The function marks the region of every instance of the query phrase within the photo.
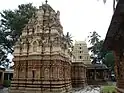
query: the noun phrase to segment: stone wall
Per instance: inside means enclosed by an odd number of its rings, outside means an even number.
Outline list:
[[[72,64],[71,68],[72,66],[71,70],[72,72],[71,73],[72,83],[72,87],[77,88],[83,88],[86,84],[86,67],[85,66],[82,62],[78,63],[80,62],[78,62],[72,63]]]
[[[122,52],[117,50],[117,48],[114,53],[115,59],[115,69],[117,84],[117,89],[118,93],[124,93],[124,74],[123,76],[124,68],[124,57],[122,53],[120,53]]]
[[[29,93],[27,92],[36,93],[48,93],[46,92],[55,93],[60,93],[64,91],[69,91],[71,88],[71,67],[68,61],[66,60],[59,60],[62,59],[62,56],[59,56],[55,55],[57,56],[52,56],[51,59],[51,61],[49,61],[49,58],[45,60],[45,59],[41,61],[42,60],[27,60],[27,62],[25,58],[25,60],[20,60],[20,61],[15,59],[15,64],[14,68],[15,70],[14,75],[14,79],[13,77],[10,93],[14,93],[16,90],[21,91],[17,93],[22,93],[22,91],[26,91],[23,93]],[[52,58],[57,58],[56,60]]]

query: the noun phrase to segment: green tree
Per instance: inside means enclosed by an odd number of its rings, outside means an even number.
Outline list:
[[[87,48],[90,50],[91,54],[91,58],[93,59],[92,63],[95,64],[97,62],[103,61],[101,60],[104,59],[105,54],[106,56],[107,51],[103,50],[103,46],[104,40],[100,40],[100,38],[101,36],[95,31],[92,32],[91,33],[90,31],[91,35],[87,37],[89,37],[89,41],[91,45],[91,47]]]
[[[4,33],[2,28],[0,28],[0,65],[4,65],[3,64],[7,56],[8,52],[12,53],[11,46],[12,48],[11,41],[11,40],[8,36],[7,38],[5,33]]]
[[[89,41],[91,45],[94,45],[99,42],[99,38],[102,37],[95,31],[91,32],[90,31],[91,35],[87,37],[90,39]]]
[[[111,51],[107,53],[104,58],[103,63],[107,65],[107,67],[111,68],[112,71],[114,71],[114,60],[115,62],[113,52],[112,53]]]
[[[1,25],[3,29],[3,31],[7,34],[5,35],[10,35],[10,36],[13,40],[13,44],[15,43],[21,34],[22,31],[25,26],[25,24],[27,24],[30,18],[34,17],[35,15],[36,7],[32,6],[32,4],[30,3],[28,4],[22,4],[17,7],[19,8],[13,11],[14,10],[5,10],[0,13],[2,18],[1,19]]]
[[[70,35],[68,31],[66,35],[64,35],[65,40],[69,46],[70,47],[72,47],[72,42],[73,42],[71,34]]]
[[[91,47],[89,49],[92,53],[91,58],[94,60],[91,62],[95,64],[97,62],[103,61],[101,60],[105,58],[104,57],[107,52],[108,51],[103,50],[103,44],[104,40],[101,40],[96,43]]]
[[[1,46],[0,51],[0,55],[1,53],[0,58],[1,60],[0,61],[5,61],[8,53],[12,53],[13,51],[13,47],[15,43],[18,39],[20,36],[23,29],[28,22],[30,18],[35,17],[36,7],[32,6],[32,4],[30,3],[28,4],[22,4],[18,6],[18,9],[12,10],[4,10],[0,13],[1,17],[0,22],[0,48]]]
[[[91,44],[91,48],[90,46],[89,49],[92,53],[92,57],[96,57],[94,56],[97,55],[98,51],[98,47],[100,46],[98,46],[100,35],[95,31],[91,32],[90,31],[91,35],[89,36],[88,36],[90,44]]]
[[[112,71],[114,71],[114,59],[113,52],[105,50],[103,47],[104,40],[100,40],[100,37],[97,32],[92,32],[91,36],[90,37],[89,35],[90,39],[89,41],[92,46],[88,48],[91,52],[92,53],[91,56],[92,60],[93,59],[92,63],[95,64],[98,62],[100,62],[104,63],[107,67],[111,68]]]

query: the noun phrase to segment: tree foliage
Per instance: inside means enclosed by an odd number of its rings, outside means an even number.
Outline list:
[[[9,36],[13,39],[13,43],[15,43],[19,37],[26,23],[27,24],[29,20],[29,19],[35,15],[36,8],[34,6],[33,7],[31,3],[27,4],[23,4],[18,6],[18,9],[14,10],[5,10],[0,13],[2,18],[1,21],[1,25],[5,33],[6,30],[6,35],[11,35]]]
[[[91,52],[92,53],[91,58],[95,59],[95,56],[97,56],[100,50],[101,45],[100,47],[101,40],[100,42],[99,38],[102,37],[95,31],[91,32],[90,31],[91,35],[89,36],[88,36],[90,44],[91,44],[91,47],[88,48]]]
[[[96,32],[92,32],[90,36],[87,36],[91,39],[89,41],[91,45],[91,47],[87,48],[91,51],[92,55],[91,53],[91,58],[93,59],[92,63],[95,64],[99,62],[102,62],[103,63],[110,68],[111,68],[112,72],[114,69],[114,59],[113,52],[105,50],[103,47],[104,40],[100,40],[100,35]]]
[[[72,47],[72,42],[73,42],[71,34],[70,34],[68,31],[66,35],[64,35],[64,38],[67,43],[69,47]]]
[[[1,17],[0,22],[0,45],[1,49],[0,47],[0,53],[3,55],[0,55],[1,60],[0,61],[5,60],[6,60],[7,55],[8,53],[12,53],[13,51],[13,47],[15,43],[18,39],[20,36],[23,29],[28,22],[30,18],[35,17],[36,7],[35,7],[30,3],[28,4],[23,4],[19,5],[17,9],[13,10],[4,10],[0,13]]]
[[[112,71],[114,71],[114,61],[115,61],[114,57],[113,52],[112,53],[111,51],[107,53],[104,58],[103,63],[105,64],[110,68],[111,68]]]
[[[91,39],[89,41],[91,45],[94,45],[99,42],[99,38],[102,37],[95,31],[91,32],[90,31],[91,35],[87,37]]]
[[[103,50],[103,44],[104,40],[101,40],[99,41],[89,48],[89,49],[92,53],[91,58],[93,59],[92,63],[94,64],[98,62],[101,62],[104,58],[105,54],[106,56],[107,51]]]

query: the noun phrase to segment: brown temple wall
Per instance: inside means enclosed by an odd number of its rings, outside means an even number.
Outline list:
[[[115,70],[117,83],[117,87],[116,90],[117,88],[117,93],[124,93],[124,73],[123,75],[124,69],[124,58],[123,54],[119,53],[121,52],[116,50],[114,53],[115,59]],[[120,58],[120,56],[121,56],[121,57]]]
[[[37,60],[27,61],[23,60],[21,61],[15,61],[15,65],[14,70],[15,68],[14,77],[11,85],[10,92],[8,93],[62,93],[60,92],[65,93],[63,92],[67,93],[67,91],[70,91],[71,87],[71,65],[68,61],[60,60],[51,60],[51,64],[50,66],[50,61],[45,61],[45,60],[41,62],[42,61]],[[33,70],[34,72],[35,75],[33,75]],[[27,62],[27,65],[26,63]]]
[[[71,72],[72,70],[71,74],[72,80],[72,87],[75,88],[81,88],[85,86],[86,84],[86,69],[84,65],[82,64],[84,63],[75,63],[77,62],[73,63],[72,64]]]

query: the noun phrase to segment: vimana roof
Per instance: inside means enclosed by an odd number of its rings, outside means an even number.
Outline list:
[[[124,25],[123,27],[124,23],[124,0],[119,0],[118,4],[117,5],[116,9],[114,13],[109,27],[105,40],[104,44],[104,48],[109,50],[113,50],[113,47],[116,43],[117,42],[121,39],[122,39],[123,36],[124,38],[124,36],[121,35],[124,35],[124,30],[123,32],[124,28]]]

